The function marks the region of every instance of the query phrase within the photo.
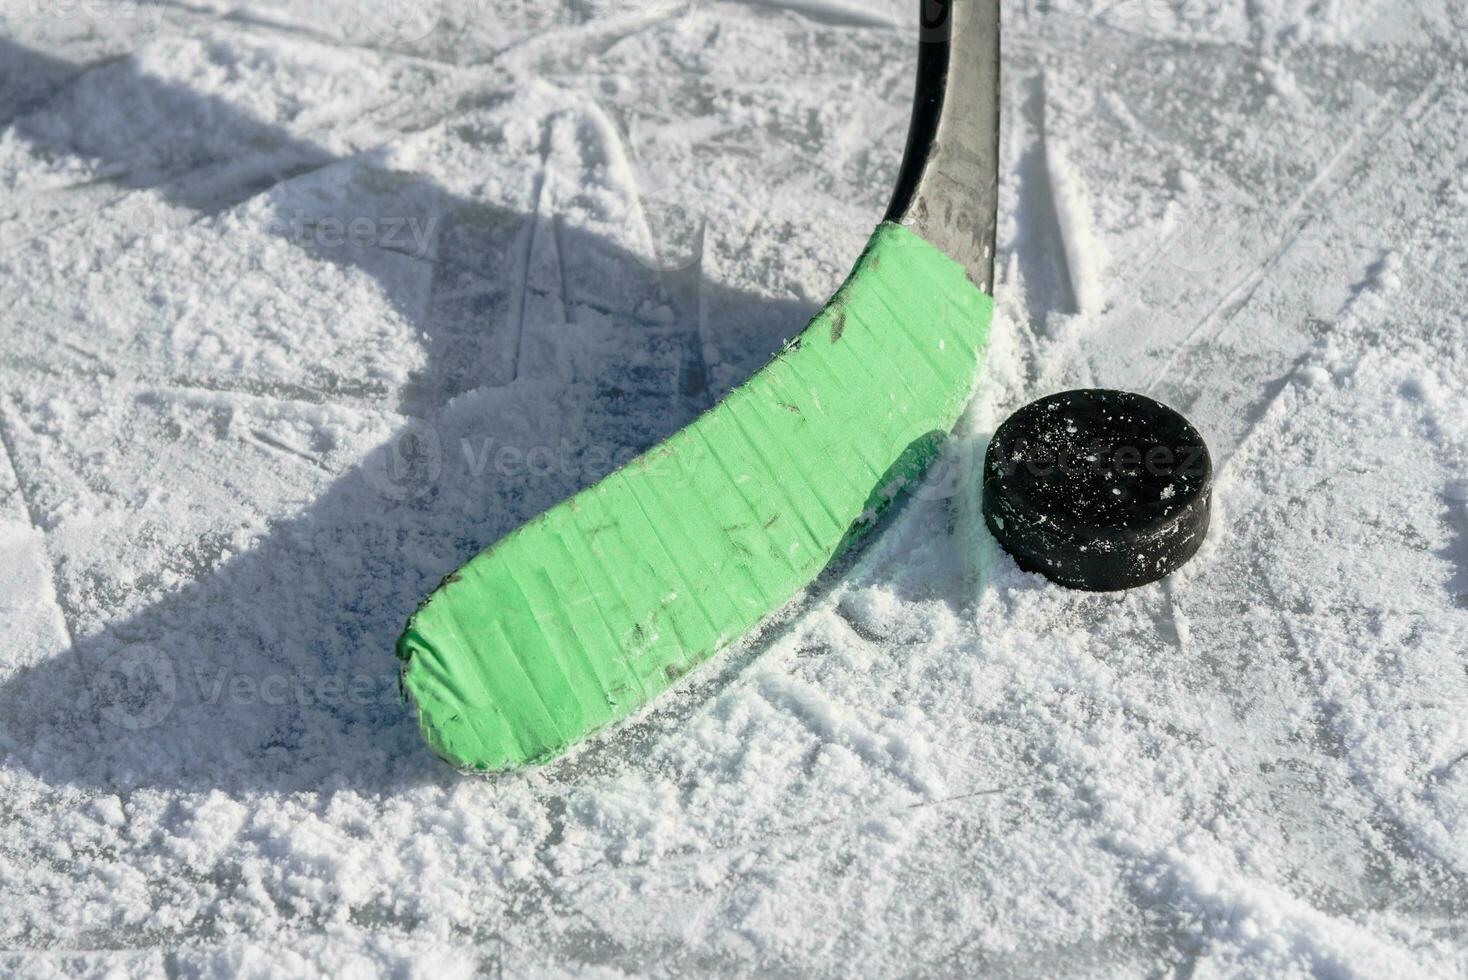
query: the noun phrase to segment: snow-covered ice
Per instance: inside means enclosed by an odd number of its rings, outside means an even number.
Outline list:
[[[480,547],[674,430],[756,369],[837,286],[886,204],[905,136],[915,55],[906,0],[361,0],[2,2],[0,11],[0,827],[0,971],[34,975],[517,975],[1456,976],[1468,970],[1468,10],[1451,0],[1019,0],[1006,6],[1000,313],[981,391],[942,467],[861,557],[651,708],[558,764],[493,781],[458,776],[429,755],[397,697],[391,642],[418,598]],[[1147,392],[1183,410],[1208,436],[1219,468],[1213,533],[1200,558],[1168,582],[1120,595],[1071,594],[1018,571],[982,527],[974,467],[999,420],[1033,397],[1092,383]]]

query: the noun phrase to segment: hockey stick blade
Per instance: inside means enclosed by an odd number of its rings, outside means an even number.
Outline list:
[[[997,193],[999,0],[920,0],[923,18],[914,120],[892,208],[830,304],[772,362],[687,427],[629,464],[506,536],[448,577],[412,616],[397,646],[402,686],[430,748],[454,766],[498,772],[549,760],[585,736],[633,712],[792,598],[870,527],[892,498],[920,478],[970,397],[992,316],[991,290]]]

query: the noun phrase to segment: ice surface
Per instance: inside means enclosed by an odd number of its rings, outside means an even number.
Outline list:
[[[695,416],[796,332],[842,278],[887,201],[906,130],[914,58],[905,3],[808,0],[685,3],[636,0],[38,4],[0,5],[0,695],[0,970],[45,975],[729,973],[911,975],[1452,976],[1468,971],[1468,248],[1468,17],[1447,0],[1056,0],[1006,5],[1004,195],[995,348],[978,398],[945,465],[861,558],[650,710],[556,766],[492,782],[457,777],[428,755],[396,697],[390,644],[419,596],[474,551]],[[1219,465],[1215,528],[1200,558],[1168,583],[1117,596],[1073,595],[1017,571],[982,528],[974,469],[997,422],[1025,401],[1083,383],[1140,389],[1181,409],[1207,434]]]

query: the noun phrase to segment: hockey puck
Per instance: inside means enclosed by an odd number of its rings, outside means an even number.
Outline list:
[[[997,429],[986,455],[983,485],[983,513],[991,532],[1024,570],[1041,573],[1064,587],[1093,591],[1114,591],[1142,586],[1171,574],[1195,555],[1206,535],[1210,519],[1211,459],[1200,433],[1177,412],[1143,395],[1091,388],[1052,395],[1020,409]]]

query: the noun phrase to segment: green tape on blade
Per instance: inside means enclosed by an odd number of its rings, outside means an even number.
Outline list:
[[[416,710],[423,735],[435,752],[458,767],[495,771],[548,760],[582,737],[636,710],[807,586],[932,459],[969,397],[992,317],[992,300],[970,284],[962,267],[901,225],[880,225],[846,283],[803,333],[767,366],[688,427],[626,466],[508,535],[448,578],[417,610],[397,644],[403,687]]]

